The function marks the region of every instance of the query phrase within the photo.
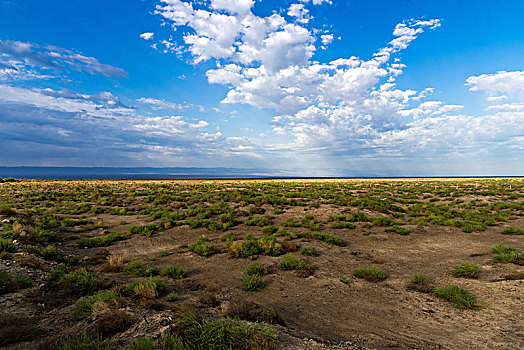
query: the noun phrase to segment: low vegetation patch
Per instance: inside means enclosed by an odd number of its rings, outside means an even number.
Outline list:
[[[96,289],[96,274],[89,272],[84,268],[80,268],[64,274],[60,279],[61,284],[63,285],[65,289],[71,293],[83,296],[92,294]]]
[[[31,280],[21,276],[13,276],[6,271],[0,270],[0,295],[17,291],[17,290],[30,287],[32,284]]]
[[[479,309],[480,305],[478,297],[466,288],[454,285],[450,285],[446,286],[441,286],[434,289],[434,294],[438,297],[442,298],[453,303],[454,306],[460,309]]]
[[[150,278],[146,280],[135,281],[129,284],[125,287],[125,291],[130,295],[139,297],[149,299],[155,298],[161,294],[165,291],[167,287],[163,279],[157,278]]]
[[[103,291],[99,291],[92,295],[93,296],[84,297],[77,301],[74,305],[72,309],[72,315],[75,320],[80,320],[90,316],[92,311],[93,305],[98,302],[107,302],[113,300],[117,301],[118,295],[115,291],[109,291],[105,290]]]
[[[277,349],[276,341],[277,336],[273,329],[268,327],[262,327],[256,324],[250,325],[242,321],[227,319],[223,319],[216,321],[212,321],[198,317],[192,313],[184,314],[174,322],[174,333],[173,331],[171,342],[181,344],[174,349],[249,349],[271,350]]]
[[[499,263],[516,263],[521,265],[524,264],[524,253],[513,247],[501,245],[492,248],[493,255],[493,261]]]
[[[9,252],[13,253],[17,251],[18,250],[16,246],[12,241],[12,239],[4,238],[0,238],[0,252]]]
[[[213,244],[208,244],[209,239],[206,235],[202,235],[202,236],[198,238],[196,242],[193,243],[188,246],[188,250],[197,254],[205,257],[209,256],[218,252],[218,248]]]
[[[143,265],[141,261],[139,260],[132,260],[134,261],[130,261],[125,267],[123,271],[131,277],[146,277],[151,276],[158,275],[159,271],[157,267],[150,265]]]
[[[187,274],[184,268],[178,265],[167,265],[162,269],[160,273],[162,276],[169,277],[175,279],[180,279],[185,278]]]
[[[246,291],[259,291],[264,288],[265,284],[261,277],[264,275],[264,270],[260,263],[261,262],[253,262],[247,267],[242,276],[241,283],[242,289]]]
[[[408,289],[424,293],[428,293],[432,292],[434,288],[432,278],[429,276],[425,274],[421,273],[418,273],[413,275],[410,282],[408,283],[407,288]]]
[[[290,253],[284,255],[282,261],[277,264],[278,268],[282,270],[296,270],[308,276],[313,274],[316,269],[316,267],[302,260],[296,258],[294,254]]]
[[[480,267],[476,264],[470,263],[466,261],[466,262],[459,264],[455,265],[453,269],[453,275],[456,277],[474,278],[478,278],[478,275],[480,271]]]
[[[502,234],[507,235],[524,235],[524,230],[520,228],[513,226],[509,226],[502,231]]]
[[[316,247],[310,246],[304,246],[300,248],[300,252],[302,255],[315,257],[319,255],[319,253]]]
[[[361,278],[370,281],[381,281],[386,279],[387,277],[386,273],[375,265],[374,265],[370,268],[359,268],[354,270],[353,275],[354,276],[358,278]]]
[[[125,235],[116,232],[112,232],[107,235],[95,237],[84,237],[77,241],[78,246],[81,248],[85,248],[102,247],[111,245],[112,242],[119,241],[126,239]]]

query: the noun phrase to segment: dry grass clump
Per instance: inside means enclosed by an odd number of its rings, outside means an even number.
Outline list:
[[[100,272],[118,272],[122,271],[127,261],[127,256],[125,255],[121,255],[115,254],[117,255],[109,255],[107,258],[107,262],[102,265],[99,269]]]
[[[37,320],[26,316],[5,313],[1,311],[0,316],[0,346],[4,346],[22,341],[30,340],[40,335],[41,331],[37,325]]]
[[[407,289],[416,291],[424,293],[431,293],[434,289],[434,285],[431,277],[422,273],[418,273],[413,275],[411,281],[406,285]]]

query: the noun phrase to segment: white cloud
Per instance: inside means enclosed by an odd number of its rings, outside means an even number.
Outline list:
[[[321,35],[321,41],[323,45],[327,45],[333,42],[334,38],[333,34],[323,34],[325,35]]]
[[[145,40],[151,40],[153,38],[154,34],[153,32],[145,32],[141,34],[140,33],[140,38],[144,39]]]
[[[188,27],[193,31],[184,35],[184,41],[193,57],[194,62],[197,63],[211,59],[224,59],[244,65],[263,65],[267,71],[275,71],[293,65],[304,65],[312,56],[316,48],[313,44],[315,40],[314,36],[305,28],[296,23],[289,23],[281,16],[276,14],[266,17],[258,17],[251,12],[251,2],[242,1],[234,2],[216,1],[211,3],[210,9],[194,9],[192,3],[179,0],[162,0],[163,6],[157,6],[156,13],[171,21],[174,27]],[[228,11],[223,13],[220,9]]]
[[[10,74],[12,79],[19,77],[25,78],[30,77],[48,76],[48,69],[56,70],[67,69],[83,72],[90,74],[101,74],[110,77],[124,77],[128,75],[123,69],[115,67],[99,62],[96,58],[83,55],[73,51],[53,46],[43,46],[33,43],[7,40],[5,41],[0,40],[0,69],[7,68],[23,72],[16,75]],[[47,69],[47,72],[35,72],[34,69]]]
[[[311,2],[314,5],[318,5],[326,3],[327,4],[332,4],[332,1],[330,0],[298,0],[303,3],[307,3]]]
[[[181,110],[185,108],[186,107],[180,104],[172,103],[162,100],[151,98],[140,98],[136,100],[138,101],[138,102],[146,104],[151,105],[154,110],[169,109]]]
[[[510,72],[504,71],[500,71],[494,74],[484,74],[477,76],[472,76],[467,79],[467,85],[469,85],[471,91],[483,91],[507,94],[512,94],[516,92],[524,92],[524,71],[514,71]]]
[[[311,18],[309,14],[309,10],[302,4],[291,4],[288,10],[287,14],[292,17],[296,17],[296,21],[300,23],[305,24],[309,22]]]
[[[213,9],[224,10],[232,14],[238,14],[243,15],[250,11],[254,4],[254,0],[211,0],[211,6]]]

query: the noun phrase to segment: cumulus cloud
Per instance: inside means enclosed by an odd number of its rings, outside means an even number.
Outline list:
[[[277,144],[263,145],[266,151],[270,149],[280,154],[294,157],[298,165],[306,159],[323,158],[337,162],[348,157],[364,159],[371,157],[422,157],[448,153],[486,149],[495,152],[498,147],[517,147],[522,138],[522,104],[516,103],[488,107],[486,115],[472,116],[464,114],[462,105],[447,104],[437,100],[426,100],[435,90],[429,87],[420,91],[398,88],[395,82],[406,66],[394,55],[405,49],[425,31],[438,28],[442,23],[437,19],[409,20],[394,26],[392,40],[368,59],[354,57],[342,58],[323,63],[312,60],[318,45],[327,45],[333,41],[333,35],[324,32],[317,41],[316,31],[307,28],[309,12],[305,5],[316,5],[329,2],[304,0],[290,6],[286,13],[294,19],[294,23],[290,23],[280,16],[258,17],[251,12],[235,15],[223,31],[229,33],[227,45],[218,45],[225,51],[204,53],[195,49],[196,41],[186,42],[196,62],[212,58],[217,59],[217,68],[208,70],[206,75],[210,83],[225,85],[230,89],[222,102],[228,104],[246,104],[257,108],[274,110],[277,114],[272,121],[273,131],[282,141]],[[521,81],[522,72],[500,72],[494,75],[484,75],[468,78],[467,83],[472,91],[487,91],[491,102],[500,101],[524,86]],[[158,7],[159,13],[174,22],[176,26],[186,25],[194,30],[193,36],[207,38],[210,42],[218,43],[217,37],[195,23],[196,14],[190,3],[170,0],[170,4],[186,9],[174,15],[164,8]],[[202,9],[207,17],[219,16],[211,9]],[[264,49],[270,47],[276,54],[272,56]]]
[[[153,38],[154,34],[153,32],[145,32],[141,34],[140,33],[140,38],[144,39],[145,40],[151,40]]]
[[[290,65],[304,65],[312,56],[316,48],[313,44],[316,39],[306,28],[296,23],[289,23],[281,16],[277,14],[262,18],[251,13],[252,1],[212,1],[209,9],[195,9],[192,3],[179,0],[162,0],[163,5],[157,6],[156,13],[170,21],[174,27],[186,27],[193,30],[182,37],[193,58],[194,64],[211,59],[221,59],[244,65],[262,65],[269,71],[277,71]]]

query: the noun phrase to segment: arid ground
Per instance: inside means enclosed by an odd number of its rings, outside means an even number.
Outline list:
[[[97,349],[101,348],[160,349],[208,348],[277,349],[524,349],[524,179],[511,179],[296,180],[136,181],[70,181],[4,180],[0,185],[0,347],[7,349],[75,349]]]

